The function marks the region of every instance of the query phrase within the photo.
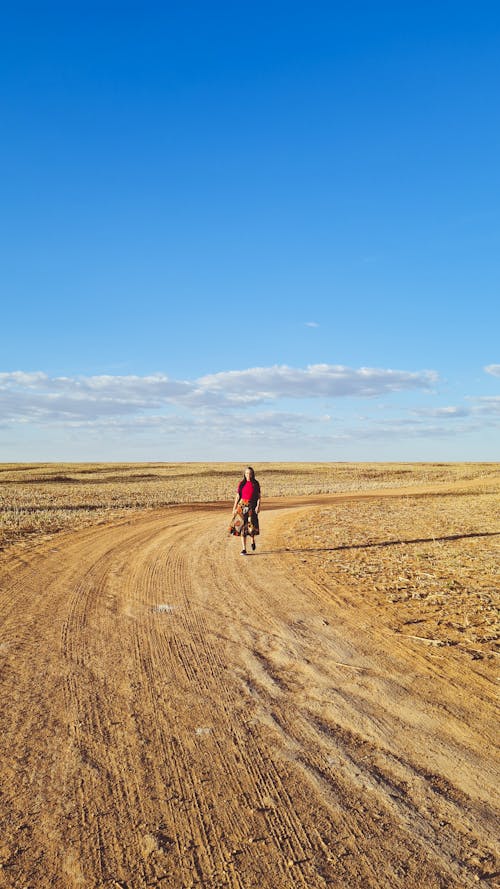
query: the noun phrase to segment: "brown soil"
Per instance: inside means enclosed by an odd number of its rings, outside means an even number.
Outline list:
[[[495,886],[500,871],[496,842],[498,760],[495,756],[496,695],[493,610],[498,592],[499,527],[492,517],[499,490],[459,482],[460,498],[450,488],[396,489],[265,503],[256,553],[241,558],[239,541],[226,537],[227,505],[172,507],[73,532],[12,550],[0,569],[2,766],[0,786],[0,885],[1,889],[192,887],[251,889],[426,887]]]

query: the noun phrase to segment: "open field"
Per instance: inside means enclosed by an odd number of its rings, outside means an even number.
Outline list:
[[[242,467],[234,464],[1,465],[2,512],[0,566],[0,889],[161,889],[223,889],[386,889],[462,889],[500,886],[499,846],[498,665],[500,562],[500,464],[267,464],[255,467],[265,495],[256,553],[242,559],[238,541],[228,537],[229,507]]]
[[[129,515],[132,511],[157,508],[169,505],[205,501],[232,501],[237,480],[242,474],[242,466],[237,464],[210,463],[106,464],[0,464],[0,550],[13,541],[42,534],[78,528]],[[437,482],[453,482],[477,480],[479,487],[498,472],[498,467],[492,463],[456,464],[405,464],[333,463],[279,464],[268,463],[259,466],[259,475],[266,497],[278,497],[347,492]]]

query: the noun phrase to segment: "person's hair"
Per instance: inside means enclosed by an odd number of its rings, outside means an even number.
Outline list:
[[[247,480],[245,474],[247,470],[250,470],[251,476],[251,481],[256,482],[254,469],[250,466],[246,466],[244,470],[242,479],[239,486],[240,487],[245,484]]]

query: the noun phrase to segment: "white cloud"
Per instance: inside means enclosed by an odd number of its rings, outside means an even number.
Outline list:
[[[340,438],[353,441],[363,438],[410,438],[416,436],[455,436],[458,428],[445,423],[436,423],[399,417],[389,421],[374,421],[367,418],[362,422],[339,420],[326,424],[321,417],[277,411],[275,412],[238,414],[230,416],[215,414],[178,414],[130,417],[102,417],[87,421],[71,421],[63,423],[64,427],[83,431],[87,429],[99,432],[114,431],[121,437],[139,432],[174,438],[188,436],[202,444],[207,440],[214,439],[238,441],[240,437],[257,438],[262,437],[286,442],[319,439],[326,441]],[[463,420],[459,427],[459,432],[465,434],[470,428],[480,428],[481,424],[472,425]]]
[[[319,397],[370,397],[406,389],[429,389],[438,377],[433,371],[414,372],[363,368],[358,369],[322,364],[303,369],[278,366],[216,373],[192,381],[174,380],[161,373],[142,377],[135,375],[122,376],[50,377],[42,372],[27,373],[20,371],[0,374],[0,414],[3,420],[42,422],[90,420],[102,417],[134,415],[139,416],[147,412],[171,408],[233,410],[283,398],[312,399]]]
[[[492,364],[490,365],[489,365],[484,368],[485,372],[491,375],[500,377],[500,364]]]
[[[42,384],[49,379],[46,373],[40,372],[31,372],[15,371],[13,372],[6,372],[0,373],[0,388],[10,385],[17,385],[29,387],[34,387]]]
[[[116,416],[137,413],[143,410],[160,408],[165,404],[179,400],[192,392],[192,384],[170,379],[163,375],[140,377],[136,376],[50,377],[42,372],[29,374],[18,372],[0,374],[0,414],[3,418],[40,420],[51,421],[65,419],[86,419],[102,416]]]
[[[470,415],[471,411],[467,408],[455,406],[445,406],[447,407],[429,408],[419,408],[412,411],[412,413],[418,416],[433,418],[451,418],[449,419],[465,417]]]
[[[464,405],[416,407],[390,399],[392,393],[423,390],[431,393],[438,376],[432,371],[417,372],[364,368],[355,369],[323,364],[302,368],[279,366],[222,372],[187,381],[172,379],[163,374],[117,376],[53,377],[41,372],[29,373],[21,371],[0,374],[0,416],[2,459],[64,459],[119,458],[166,459],[232,459],[248,450],[254,459],[389,459],[420,459],[440,453],[442,459],[473,458],[475,453],[494,459],[500,415],[500,396],[467,398]],[[352,398],[376,399],[363,404],[362,412],[353,413]],[[326,400],[337,399],[334,415],[325,412]],[[406,415],[392,416],[391,404]],[[291,400],[296,399],[297,411],[290,408]]]
[[[450,442],[454,436],[458,446],[464,437],[488,435],[494,438],[500,419],[500,396],[468,398],[464,405],[406,407],[406,416],[388,418],[392,393],[431,392],[439,376],[431,370],[409,371],[378,368],[351,368],[337,365],[319,364],[299,369],[283,365],[213,373],[193,380],[177,380],[160,373],[150,375],[50,376],[45,373],[18,371],[0,374],[0,418],[5,458],[9,460],[12,446],[18,459],[21,446],[6,443],[31,439],[31,459],[36,459],[38,441],[75,442],[83,449],[78,453],[115,453],[161,453],[164,446],[179,459],[223,458],[241,453],[240,444],[263,459],[269,454],[286,455],[285,459],[304,459],[309,455],[331,459],[337,454],[349,458],[349,449],[363,459],[371,456],[377,447],[398,453],[399,442],[405,442],[406,452],[413,447],[411,441]],[[371,398],[371,411],[364,402],[361,416],[353,414],[352,398]],[[337,401],[334,417],[326,409],[325,399]],[[298,410],[289,409],[294,400]]]
[[[313,321],[307,321],[309,322],[305,322],[305,326],[308,327],[313,328],[317,328],[320,326],[317,322]]]
[[[279,365],[236,371],[221,372],[203,377],[198,380],[199,387],[206,390],[224,392],[227,398],[242,397],[258,399],[334,397],[352,396],[357,397],[371,397],[397,391],[413,389],[429,389],[437,382],[438,376],[434,371],[425,371],[413,372],[374,368],[366,368],[354,369],[338,365],[317,364],[303,369]]]
[[[485,396],[477,399],[475,410],[483,414],[500,415],[500,396]]]
[[[352,429],[350,433],[352,438],[358,437],[368,439],[400,441],[417,438],[439,439],[449,437],[455,437],[473,431],[473,427],[469,424],[464,422],[458,426],[445,423],[438,424],[415,420],[411,421],[401,418],[385,423],[381,422],[368,424],[356,434]]]

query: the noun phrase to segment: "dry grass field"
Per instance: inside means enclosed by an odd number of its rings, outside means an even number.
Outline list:
[[[401,497],[394,501],[338,504],[335,509],[317,508],[295,518],[282,536],[283,543],[295,554],[298,569],[310,573],[326,587],[360,585],[375,612],[380,612],[394,631],[432,646],[456,646],[474,659],[493,659],[498,651],[500,582],[500,496],[492,491],[473,490],[436,497]]]
[[[239,464],[162,463],[154,464],[107,464],[0,464],[0,550],[13,541],[42,534],[78,528],[122,517],[133,511],[201,501],[227,501],[233,498],[236,484],[243,471]],[[406,464],[308,463],[278,464],[268,463],[258,467],[259,475],[266,497],[279,497],[359,491],[404,485],[477,480],[479,485],[496,473],[494,464]]]
[[[242,467],[235,464],[4,464],[0,466],[0,889],[195,889],[321,889],[462,889],[500,886],[499,848],[498,665],[500,562],[500,464],[306,464],[256,465],[264,496],[257,552],[241,559],[240,542],[227,536],[230,507]]]

